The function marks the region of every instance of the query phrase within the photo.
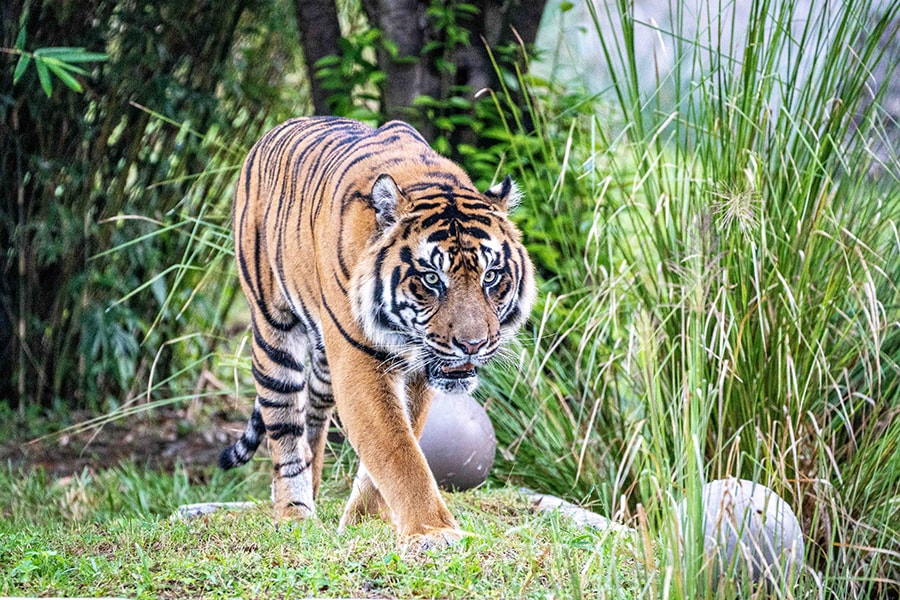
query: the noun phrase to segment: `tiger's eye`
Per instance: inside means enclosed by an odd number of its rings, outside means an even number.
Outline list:
[[[434,272],[428,272],[424,274],[423,279],[426,284],[433,286],[437,285],[440,281],[440,278],[438,274]]]
[[[483,279],[484,284],[490,284],[496,281],[498,277],[498,272],[495,270],[489,270],[484,274]]]

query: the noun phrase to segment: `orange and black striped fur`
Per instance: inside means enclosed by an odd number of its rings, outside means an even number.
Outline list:
[[[223,451],[219,464],[226,469],[245,463],[267,434],[274,464],[273,497],[277,516],[311,516],[320,483],[326,427],[335,404],[361,465],[340,526],[345,527],[367,514],[380,515],[393,523],[402,541],[425,545],[458,539],[461,533],[442,499],[417,442],[435,388],[448,393],[469,393],[477,383],[477,369],[493,358],[528,316],[535,294],[532,266],[515,227],[506,217],[517,191],[509,178],[481,194],[457,165],[435,153],[410,125],[394,121],[374,130],[354,120],[318,117],[293,119],[271,130],[250,150],[236,188],[233,217],[239,278],[252,311],[252,367],[257,393],[252,419],[240,440]]]

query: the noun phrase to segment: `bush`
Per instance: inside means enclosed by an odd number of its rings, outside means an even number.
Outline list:
[[[105,409],[119,405],[143,390],[152,369],[165,374],[209,349],[207,341],[195,336],[187,341],[182,358],[161,350],[166,341],[180,337],[186,320],[213,325],[223,312],[216,303],[190,302],[205,275],[186,263],[199,216],[226,217],[230,183],[247,147],[284,107],[281,65],[295,56],[296,35],[284,13],[287,3],[240,2],[224,7],[174,3],[135,6],[98,0],[91,2],[13,3],[3,21],[1,47],[41,51],[60,45],[106,52],[108,61],[84,64],[86,73],[69,72],[70,87],[58,85],[47,95],[47,69],[31,68],[15,72],[17,53],[0,53],[0,73],[5,81],[19,80],[0,94],[4,141],[0,155],[3,172],[12,175],[0,193],[0,339],[0,397],[23,412],[29,406]],[[172,267],[182,257],[182,268]]]

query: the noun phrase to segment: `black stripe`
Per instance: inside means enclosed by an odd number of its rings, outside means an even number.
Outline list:
[[[343,283],[338,276],[336,272],[334,275],[334,280],[338,287],[341,293],[346,296],[348,293],[346,288]]]
[[[376,130],[376,133],[382,133],[396,129],[400,129],[404,133],[421,143],[427,145],[427,141],[423,137],[417,130],[407,123],[394,120],[396,121],[391,121],[383,125]]]
[[[253,289],[254,303],[268,325],[273,329],[284,332],[289,331],[295,327],[299,321],[295,315],[291,315],[292,319],[288,322],[282,323],[274,319],[259,292]],[[238,262],[245,281],[247,281],[253,288],[253,281],[244,255],[238,248]],[[260,261],[259,250],[259,244],[255,244],[255,260]]]
[[[470,236],[474,238],[479,239],[486,240],[491,238],[490,233],[476,227],[462,227],[462,233]]]
[[[286,394],[292,394],[300,392],[304,390],[306,384],[305,380],[297,383],[286,382],[267,375],[260,370],[254,361],[252,365],[252,373],[256,382],[261,386],[277,393]]]
[[[258,347],[265,353],[267,357],[279,366],[296,371],[302,372],[304,369],[304,365],[298,361],[288,352],[274,347],[264,340],[256,327],[253,327],[253,338]]]
[[[285,467],[288,467],[300,464],[310,464],[300,459],[294,459],[279,463],[273,463],[273,470],[279,470]]]
[[[506,314],[499,323],[500,327],[505,327],[509,325],[518,320],[521,314],[521,311],[518,305],[519,304],[515,304],[507,315]]]
[[[295,471],[290,472],[286,474],[282,472],[280,475],[282,479],[290,479],[301,475],[309,468],[308,464],[303,467]],[[307,507],[304,503],[297,501],[292,501],[288,506],[302,506]]]
[[[314,426],[318,428],[329,419],[329,416],[315,415],[311,413],[307,415],[307,422],[310,426]]]
[[[376,349],[353,338],[343,328],[322,294],[321,298],[323,307],[325,308],[332,322],[344,339],[354,348],[363,352],[381,362],[385,362],[393,358],[392,354]]]
[[[277,440],[285,436],[302,437],[305,432],[305,425],[302,423],[278,423],[274,424],[266,424],[266,430],[271,440]]]
[[[286,408],[293,405],[293,402],[289,401],[278,401],[269,399],[264,397],[260,395],[257,395],[257,401],[260,406],[266,408]]]

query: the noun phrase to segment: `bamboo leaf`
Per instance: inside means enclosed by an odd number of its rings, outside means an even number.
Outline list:
[[[82,53],[84,48],[72,47],[43,47],[35,50],[34,54],[37,56],[46,57],[53,56],[58,57],[61,55]]]
[[[66,61],[70,63],[91,62],[102,62],[108,60],[109,56],[104,53],[81,51],[79,54],[70,56]]]
[[[83,92],[83,87],[78,80],[63,67],[57,64],[47,63],[48,68],[69,88],[77,92]]]
[[[31,54],[23,53],[20,57],[15,68],[13,79],[14,86],[19,80],[25,72],[27,68],[31,61],[32,57]]]
[[[37,70],[38,78],[42,88],[46,95],[50,97],[52,93],[52,82],[48,68],[45,62],[35,55],[35,66]]]
[[[26,31],[24,27],[22,27],[19,32],[15,44],[15,49],[20,50],[24,50],[26,38]]]
[[[76,63],[87,62],[104,61],[108,59],[108,54],[87,51],[83,48],[73,47],[50,47],[48,48],[40,48],[34,52],[34,55],[49,58],[51,57],[57,60],[67,63]]]
[[[65,70],[71,73],[75,73],[81,75],[86,75],[89,73],[84,69],[54,57],[48,57],[44,56],[43,61],[50,67],[57,67]]]

